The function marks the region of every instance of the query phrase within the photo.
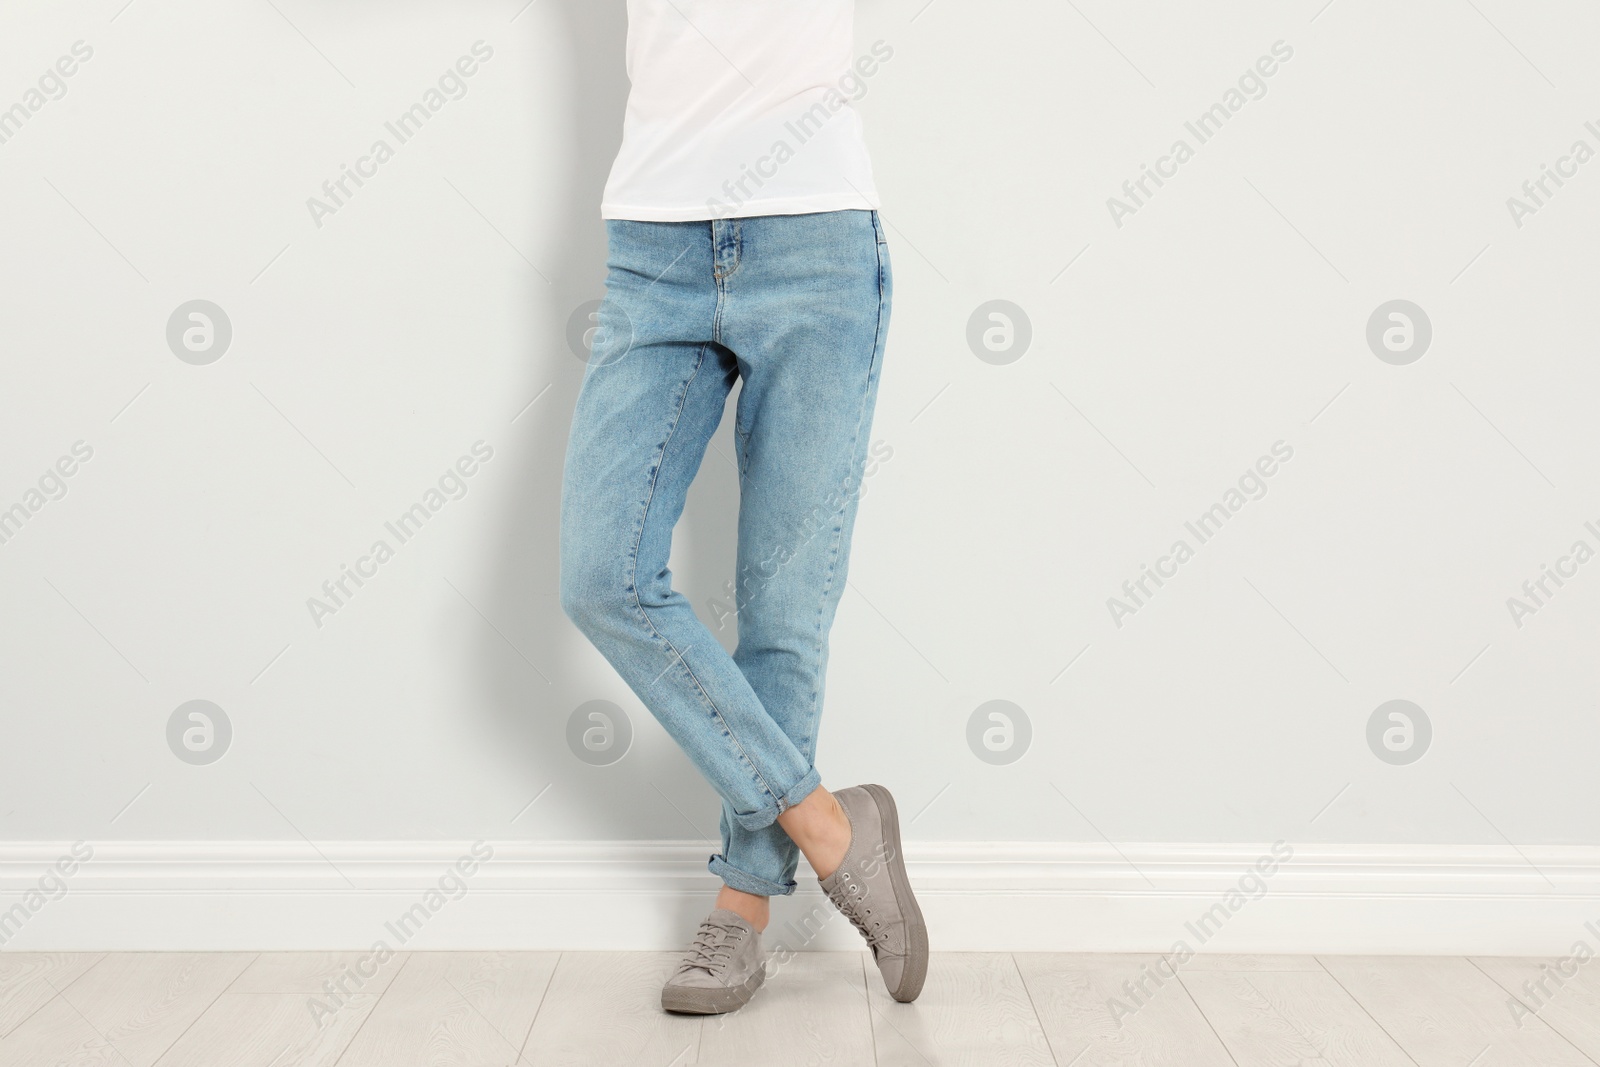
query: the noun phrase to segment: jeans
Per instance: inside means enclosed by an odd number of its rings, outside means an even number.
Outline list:
[[[798,850],[775,819],[821,784],[813,763],[828,654],[828,635],[843,588],[890,312],[892,284],[887,245],[877,211],[846,211],[694,222],[609,221],[606,293],[570,431],[561,500],[560,595],[564,612],[601,652],[722,798],[721,849],[707,866],[731,888],[769,897],[793,892]],[[740,491],[735,593],[738,643],[731,657],[672,584],[668,563],[673,529],[736,379],[742,380],[734,432]]]

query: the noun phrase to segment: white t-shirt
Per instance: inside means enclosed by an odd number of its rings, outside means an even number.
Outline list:
[[[879,203],[858,115],[850,101],[863,95],[879,65],[894,53],[881,42],[858,57],[853,54],[854,0],[628,0],[627,69],[631,84],[621,148],[611,171],[602,202],[603,218],[649,221],[680,221],[877,208]]]

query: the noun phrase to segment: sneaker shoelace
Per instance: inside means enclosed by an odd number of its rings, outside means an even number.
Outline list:
[[[875,958],[881,949],[887,949],[888,932],[882,928],[881,920],[871,918],[874,909],[866,906],[862,887],[852,880],[848,872],[841,872],[841,881],[829,895],[832,901],[865,939]]]
[[[686,955],[680,966],[680,970],[701,969],[714,976],[719,976],[726,968],[736,945],[739,931],[707,920],[702,922]]]

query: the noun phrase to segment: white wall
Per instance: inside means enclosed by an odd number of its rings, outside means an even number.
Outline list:
[[[1587,563],[1519,626],[1506,602],[1579,540],[1600,551],[1595,292],[1600,162],[1589,161],[1518,225],[1506,201],[1581,140],[1600,150],[1599,15],[1589,5],[1315,0],[1217,5],[870,0],[860,5],[859,42],[894,48],[861,101],[892,242],[898,298],[874,432],[894,453],[869,482],[834,644],[819,764],[830,783],[883,780],[902,798],[914,850],[944,847],[980,863],[988,842],[1054,845],[1071,896],[1070,861],[1110,843],[1165,843],[1149,855],[1183,870],[1189,844],[1253,857],[1275,840],[1327,855],[1494,854],[1504,879],[1462,894],[1511,893],[1529,919],[1494,946],[1571,943],[1576,914],[1600,914],[1595,774],[1600,561]],[[483,0],[462,4],[98,0],[0,11],[0,109],[82,40],[93,55],[0,146],[0,508],[28,503],[42,473],[82,440],[93,455],[0,546],[0,827],[7,889],[29,885],[65,842],[144,851],[139,877],[86,863],[80,902],[40,912],[12,947],[94,940],[70,909],[127,919],[128,886],[192,886],[183,842],[232,842],[241,884],[270,883],[270,843],[494,842],[509,851],[551,842],[693,841],[716,833],[716,800],[630,692],[568,624],[556,604],[556,504],[565,436],[582,365],[565,340],[574,311],[602,292],[600,188],[621,133],[623,4],[590,0]],[[736,478],[713,453],[679,532],[674,571],[703,610],[731,572]],[[314,624],[307,603],[479,440],[493,458],[334,615]],[[481,40],[494,52],[418,134],[319,226],[306,205],[447,69]],[[581,763],[565,741],[574,708],[613,700],[632,721],[632,749],[609,767]],[[1368,718],[1393,698],[1421,706],[1433,731],[1422,759],[1393,766],[1368,748]],[[1022,707],[1033,735],[1022,759],[991,766],[967,746],[973,710],[997,698]],[[1419,360],[1394,366],[1368,347],[1368,317],[1395,298],[1425,310],[1433,341]],[[223,708],[233,733],[222,759],[196,767],[168,748],[168,719],[197,698]],[[220,360],[194,366],[168,347],[168,317],[196,298],[222,307],[233,336]],[[998,298],[1024,309],[1033,342],[1013,363],[980,360],[966,340],[974,310]],[[1184,529],[1281,440],[1294,454],[1206,545]],[[1207,144],[1185,128],[1281,40],[1293,53]],[[1195,556],[1119,627],[1106,602],[1182,537]],[[1107,202],[1182,137],[1195,155],[1118,226]],[[259,897],[221,898],[213,943],[226,943]],[[1331,889],[1318,916],[1350,925]]]

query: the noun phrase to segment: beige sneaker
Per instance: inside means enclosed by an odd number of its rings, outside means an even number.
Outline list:
[[[851,824],[852,839],[838,870],[819,882],[826,895],[865,938],[893,999],[902,1002],[912,1001],[920,994],[925,980],[929,953],[926,925],[910,887],[903,860],[896,807],[888,790],[880,785],[870,784],[845,788],[833,793]]]
[[[765,973],[760,944],[760,933],[749,922],[730,910],[716,908],[701,924],[687,953],[662,990],[661,1005],[667,1011],[697,1014],[719,1014],[735,1010],[747,1003],[764,981]]]

